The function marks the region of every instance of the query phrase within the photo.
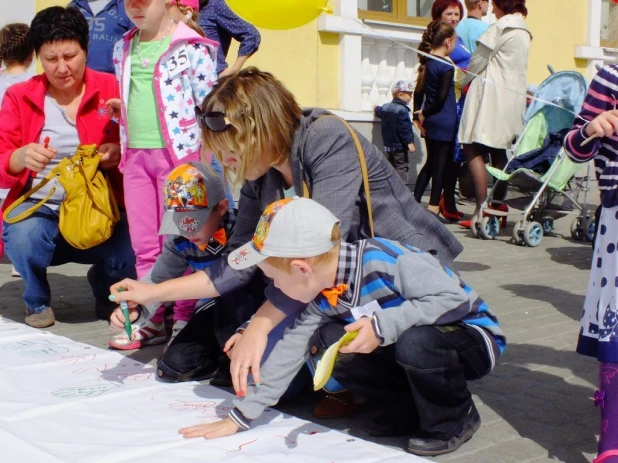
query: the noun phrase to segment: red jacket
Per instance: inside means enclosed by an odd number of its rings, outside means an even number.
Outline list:
[[[45,122],[44,101],[48,85],[45,74],[36,76],[25,82],[11,86],[6,92],[0,111],[0,188],[10,189],[2,207],[3,211],[13,202],[22,195],[28,179],[34,172],[27,169],[16,175],[11,175],[8,169],[11,156],[14,151],[30,143],[38,143]],[[77,112],[76,123],[80,144],[90,144],[119,143],[119,125],[107,115],[105,102],[112,98],[119,98],[119,88],[115,76],[86,68],[84,77],[85,85],[85,92]],[[108,172],[119,205],[123,205],[122,177],[116,168]],[[51,139],[50,146],[55,143]]]

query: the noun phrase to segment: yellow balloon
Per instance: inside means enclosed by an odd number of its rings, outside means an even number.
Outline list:
[[[324,10],[327,6],[328,0],[227,0],[227,3],[234,12],[246,21],[257,27],[268,29],[280,30],[291,29],[301,26],[310,22],[317,18]]]

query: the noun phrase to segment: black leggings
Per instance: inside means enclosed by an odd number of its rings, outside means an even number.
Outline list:
[[[444,183],[444,176],[445,168],[452,163],[452,159],[454,147],[454,143],[445,141],[427,139],[425,140],[427,151],[427,160],[420,172],[415,186],[414,193],[415,199],[420,203],[424,192],[431,180],[432,185],[429,203],[430,206],[438,206]]]

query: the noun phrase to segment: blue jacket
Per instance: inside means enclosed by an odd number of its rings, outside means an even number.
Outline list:
[[[121,39],[126,32],[134,27],[133,23],[129,19],[125,11],[124,0],[111,0],[100,13],[94,16],[87,0],[72,0],[69,5],[78,9],[84,16],[88,22],[90,31],[89,40],[89,46],[87,64],[88,67],[95,70],[114,74],[115,70],[112,57],[113,53],[114,44]]]
[[[450,142],[454,142],[458,128],[457,119],[456,97],[454,87],[454,70],[450,61],[444,58],[436,57],[433,59],[429,59],[425,66],[425,77],[421,87],[418,83],[414,95],[414,112],[422,108],[424,119],[423,126],[426,131],[426,138],[429,139]]]
[[[410,108],[405,102],[398,98],[394,98],[391,102],[374,108],[374,114],[381,119],[381,127],[383,142],[386,151],[395,151],[401,150],[408,151],[408,144],[413,143],[414,139],[410,114]]]

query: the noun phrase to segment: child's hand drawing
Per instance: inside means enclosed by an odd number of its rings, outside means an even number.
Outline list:
[[[69,352],[68,348],[55,345],[55,344],[49,341],[18,341],[20,342],[10,343],[0,347],[0,350],[17,351],[22,356],[26,356],[36,358]]]
[[[92,397],[100,395],[120,385],[111,383],[109,384],[103,384],[88,386],[64,387],[58,390],[51,393],[53,396],[65,399],[67,398],[84,397]]]
[[[110,317],[110,328],[114,331],[121,332],[125,332],[125,318],[122,312],[122,308],[116,308]],[[137,307],[129,307],[130,322],[134,322],[138,319],[139,313]],[[135,334],[135,328],[133,332]]]
[[[182,434],[184,438],[204,437],[206,439],[212,439],[229,436],[237,433],[239,428],[229,417],[213,423],[206,423],[180,429],[178,434]]]

